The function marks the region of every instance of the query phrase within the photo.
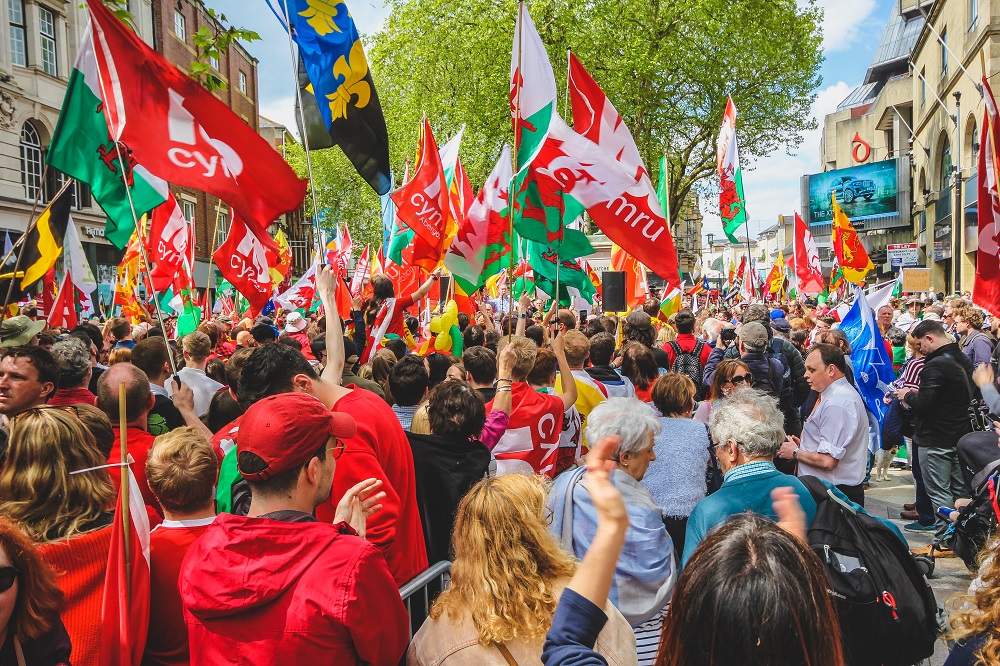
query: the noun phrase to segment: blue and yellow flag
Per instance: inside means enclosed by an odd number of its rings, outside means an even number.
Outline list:
[[[363,178],[381,195],[386,194],[391,188],[387,127],[357,28],[344,0],[267,0],[268,4],[299,47],[299,79],[306,127],[299,128],[312,150],[338,144]],[[322,120],[324,131],[315,120],[317,114]],[[289,14],[285,15],[286,4]]]

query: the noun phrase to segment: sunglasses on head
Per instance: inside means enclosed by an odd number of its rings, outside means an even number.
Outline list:
[[[0,567],[0,592],[4,592],[10,589],[16,580],[18,575],[18,570],[12,566],[8,566],[6,567]]]
[[[728,381],[728,383],[737,384],[741,384],[745,383],[749,384],[751,379],[751,375],[736,375],[731,377]]]

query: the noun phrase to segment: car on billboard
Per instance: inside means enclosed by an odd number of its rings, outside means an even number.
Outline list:
[[[858,197],[862,197],[867,201],[871,201],[876,193],[876,186],[874,181],[870,179],[861,179],[851,176],[841,176],[835,181],[830,194],[836,194],[838,201],[846,203],[853,203]]]

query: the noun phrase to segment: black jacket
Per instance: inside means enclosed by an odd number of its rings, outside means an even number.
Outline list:
[[[481,442],[470,440],[460,442],[457,438],[417,434],[406,432],[413,454],[416,484],[417,503],[425,539],[428,561],[437,562],[450,559],[450,539],[459,502],[472,486],[485,476],[490,466],[492,457],[490,452]]]
[[[914,440],[920,447],[935,448],[955,448],[959,439],[972,431],[968,410],[973,397],[972,368],[971,360],[963,353],[957,343],[949,343],[928,354],[920,376],[919,390],[906,394],[905,401],[913,410],[916,418]]]

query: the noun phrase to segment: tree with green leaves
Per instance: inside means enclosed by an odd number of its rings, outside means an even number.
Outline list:
[[[742,158],[749,162],[780,149],[792,150],[800,144],[803,132],[816,127],[810,113],[822,58],[819,9],[811,2],[802,7],[794,0],[532,0],[528,5],[558,76],[567,71],[567,49],[572,49],[597,80],[629,126],[655,183],[660,154],[668,154],[671,219],[677,219],[685,202],[699,186],[708,185],[715,168],[715,143],[729,94],[740,111],[738,130]],[[390,0],[391,12],[383,29],[371,38],[369,59],[386,115],[395,173],[402,173],[404,159],[415,150],[420,118],[427,114],[441,143],[466,124],[462,159],[476,188],[484,180],[505,142],[512,142],[509,102],[509,67],[517,0]],[[570,123],[572,115],[564,102],[559,110]]]

